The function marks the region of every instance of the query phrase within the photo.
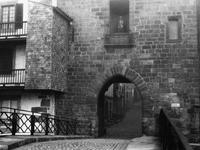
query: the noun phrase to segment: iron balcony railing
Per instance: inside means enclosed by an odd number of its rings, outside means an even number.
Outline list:
[[[5,107],[0,107],[0,134],[9,134],[15,135],[18,133],[29,133],[30,135],[39,134],[43,134],[47,135],[52,133],[57,135],[62,134],[67,135],[71,134],[75,135],[77,134],[76,129],[78,121],[74,119],[60,117],[42,113],[36,113],[29,111]]]
[[[14,22],[4,23],[0,23],[0,39],[15,38],[19,38],[23,37],[27,35],[27,21],[22,21],[24,22]]]
[[[159,117],[159,132],[161,140],[162,146],[162,150],[193,150],[189,143],[187,139],[181,132],[178,128],[172,121],[163,109],[161,109]]]
[[[0,84],[21,84],[25,83],[25,69],[15,69],[11,70],[0,70]]]

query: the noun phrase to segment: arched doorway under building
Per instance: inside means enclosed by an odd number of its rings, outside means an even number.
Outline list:
[[[131,84],[135,86],[135,88],[139,94],[141,99],[142,105],[140,111],[142,111],[141,115],[142,115],[140,122],[142,121],[142,125],[139,126],[143,128],[141,129],[142,134],[150,135],[150,134],[154,133],[154,124],[155,118],[153,117],[152,106],[152,96],[148,87],[147,84],[142,76],[137,72],[133,69],[127,67],[125,66],[117,65],[111,68],[106,68],[102,71],[97,73],[95,77],[87,91],[87,98],[91,104],[91,106],[90,104],[91,109],[96,110],[96,112],[93,117],[88,119],[92,120],[92,133],[93,134],[97,137],[101,137],[105,132],[105,125],[104,120],[105,122],[105,117],[108,118],[112,115],[109,109],[112,109],[112,104],[109,100],[107,104],[108,111],[107,112],[108,116],[105,116],[104,113],[105,109],[104,104],[105,100],[105,93],[110,88],[108,87],[114,83]],[[122,99],[121,101],[122,105],[124,103],[124,99]]]
[[[97,112],[99,125],[98,123],[98,137],[104,136],[112,138],[124,138],[128,137],[132,138],[137,137],[142,135],[142,98],[140,92],[135,84],[129,79],[127,77],[120,74],[116,74],[108,79],[104,84],[99,93],[98,97]]]

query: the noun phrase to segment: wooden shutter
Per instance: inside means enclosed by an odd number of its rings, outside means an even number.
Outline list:
[[[23,4],[16,4],[15,15],[15,23],[16,21],[15,28],[17,29],[21,29],[23,26]]]
[[[0,61],[1,64],[0,67],[1,72],[3,69],[4,73],[9,74],[12,72],[13,57],[13,49],[11,48],[5,48],[1,50]]]
[[[6,53],[7,56],[6,56],[4,69],[8,71],[8,73],[9,73],[13,72],[10,70],[12,70],[13,62],[13,49],[7,49],[6,51],[7,55]]]

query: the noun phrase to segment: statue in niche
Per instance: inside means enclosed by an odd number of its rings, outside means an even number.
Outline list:
[[[122,18],[122,16],[120,16],[119,19],[118,27],[117,28],[117,32],[120,33],[124,32],[124,22]]]

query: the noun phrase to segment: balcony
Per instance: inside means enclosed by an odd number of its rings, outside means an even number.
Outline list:
[[[25,80],[25,69],[12,69],[14,70],[10,70],[0,71],[0,87],[15,86],[24,86]]]
[[[27,32],[27,21],[22,21],[24,22],[14,22],[4,23],[0,23],[0,41],[4,40],[15,39],[22,39],[26,38]]]

